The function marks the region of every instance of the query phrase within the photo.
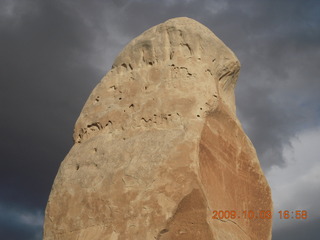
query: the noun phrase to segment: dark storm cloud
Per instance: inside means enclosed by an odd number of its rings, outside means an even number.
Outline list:
[[[22,212],[24,208],[34,213],[44,209],[53,179],[60,163],[72,145],[71,135],[74,123],[92,89],[110,67],[115,57],[128,41],[150,27],[173,17],[186,16],[196,19],[206,25],[234,51],[241,61],[242,67],[238,85],[236,90],[238,113],[247,132],[257,149],[263,167],[266,171],[273,165],[284,165],[282,153],[284,147],[290,144],[290,139],[300,131],[319,124],[320,117],[320,83],[319,79],[320,31],[320,4],[316,1],[300,1],[296,0],[284,1],[257,1],[251,0],[231,1],[191,0],[187,1],[123,0],[104,1],[100,0],[85,1],[59,0],[2,0],[0,4],[0,80],[1,133],[0,194],[1,205],[5,208],[14,206]],[[20,222],[5,223],[1,218],[1,226],[6,226],[6,231],[1,229],[2,236],[15,234],[15,224],[27,236],[34,234],[36,228],[27,228]],[[11,239],[29,239],[16,237]]]
[[[33,209],[45,206],[52,182],[60,162],[66,154],[72,143],[72,131],[74,123],[88,94],[102,75],[87,62],[92,50],[90,43],[94,37],[90,28],[86,26],[81,17],[74,11],[58,1],[33,1],[1,1],[0,40],[1,56],[0,63],[1,69],[0,74],[1,84],[0,93],[1,121],[1,135],[0,192],[2,204],[20,204]]]
[[[296,240],[311,240],[320,239],[320,233],[319,229],[320,223],[320,218],[317,219],[312,221],[310,221],[304,222],[300,221],[286,228],[277,230],[273,233],[272,239],[275,240],[281,240],[285,239]]]

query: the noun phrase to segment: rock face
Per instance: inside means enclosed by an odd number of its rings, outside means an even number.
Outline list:
[[[238,59],[208,28],[189,18],[175,18],[167,21],[148,30],[130,42],[115,60],[112,68],[92,92],[83,109],[76,123],[74,133],[74,145],[62,163],[53,185],[46,210],[44,232],[44,240],[99,240],[103,239],[118,240],[134,239],[181,240],[223,240],[244,240],[271,239],[271,219],[262,219],[261,211],[272,210],[271,192],[258,161],[254,147],[244,132],[236,116],[235,107],[234,89],[240,66]],[[214,211],[236,211],[237,218],[212,219]],[[249,219],[245,212],[253,211],[257,217]]]

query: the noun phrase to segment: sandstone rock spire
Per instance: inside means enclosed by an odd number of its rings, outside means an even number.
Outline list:
[[[239,61],[228,47],[203,25],[189,18],[175,18],[153,27],[131,41],[116,58],[112,68],[91,93],[76,123],[74,133],[74,145],[62,163],[53,185],[46,210],[44,232],[44,240],[98,240],[102,239],[119,240],[130,239],[185,240],[189,239],[206,240],[239,239],[244,240],[255,239],[271,240],[271,219],[262,219],[264,211],[272,210],[271,191],[260,167],[254,147],[242,129],[235,112],[234,90],[240,66]],[[235,211],[237,218],[212,219],[214,210],[228,212]],[[250,219],[243,211],[253,211],[257,217]]]

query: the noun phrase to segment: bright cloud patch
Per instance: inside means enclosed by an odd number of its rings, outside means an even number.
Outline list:
[[[272,190],[274,205],[274,229],[278,229],[286,226],[289,224],[299,224],[299,221],[310,221],[320,216],[320,190],[320,137],[320,128],[305,131],[292,141],[292,147],[288,147],[284,149],[284,154],[287,166],[284,168],[273,166],[267,174],[267,177]],[[280,210],[284,211],[285,210],[293,211],[298,210],[308,210],[308,216],[307,220],[298,220],[290,219],[280,220],[278,212]]]

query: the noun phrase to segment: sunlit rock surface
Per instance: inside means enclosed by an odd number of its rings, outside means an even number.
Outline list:
[[[240,67],[239,61],[228,47],[203,25],[189,18],[176,18],[167,21],[148,30],[130,42],[117,57],[112,68],[91,93],[76,123],[74,133],[74,145],[62,163],[53,185],[46,210],[44,233],[44,240],[99,240],[103,239],[118,240],[132,239],[185,240],[237,239],[252,240],[271,239],[271,219],[261,219],[259,211],[272,210],[272,200],[269,186],[260,167],[254,147],[244,132],[236,116],[234,90]],[[237,217],[233,219],[212,219],[214,210],[236,211]],[[243,212],[253,210],[258,218],[249,219],[243,216]]]

